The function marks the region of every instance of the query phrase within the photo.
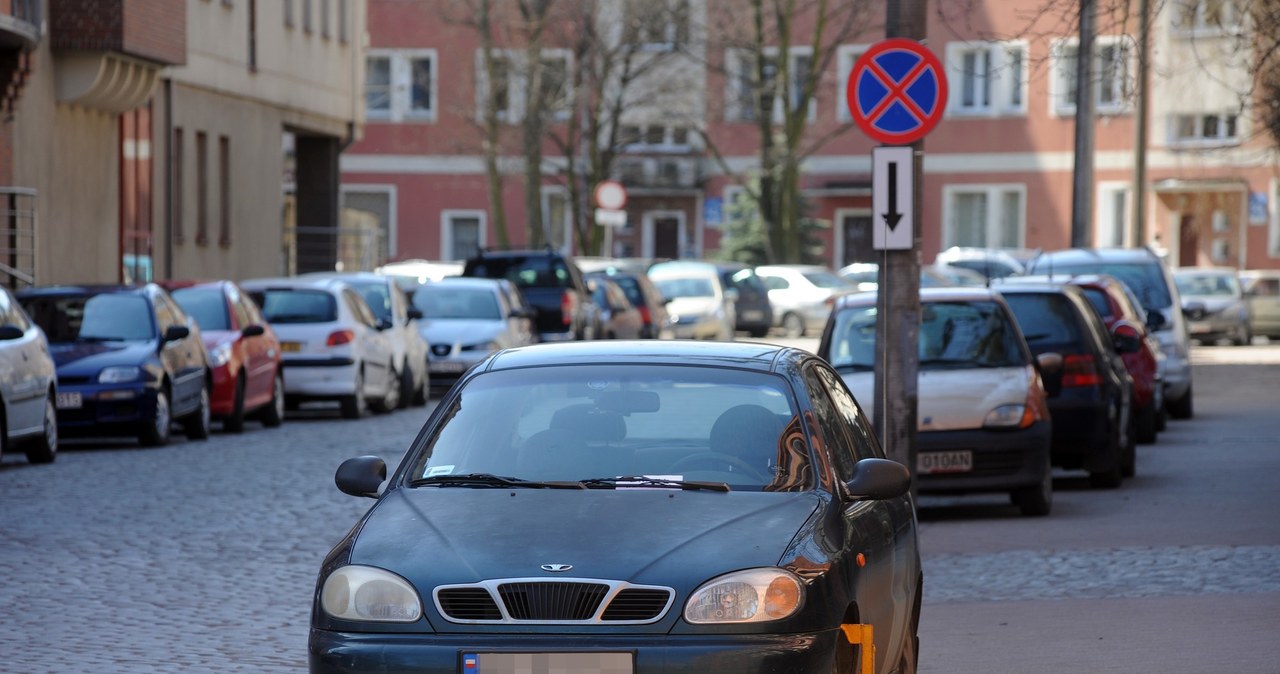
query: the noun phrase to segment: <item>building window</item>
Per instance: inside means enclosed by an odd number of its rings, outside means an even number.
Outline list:
[[[1023,248],[1025,224],[1025,184],[1005,185],[944,185],[944,247],[958,246]]]
[[[837,119],[842,122],[852,121],[851,115],[846,98],[846,88],[849,77],[857,60],[866,52],[870,45],[862,44],[855,45],[840,45],[837,50],[837,58],[838,76],[836,82],[836,90],[833,96],[837,106]]]
[[[1094,102],[1096,112],[1104,114],[1115,114],[1126,112],[1129,107],[1128,97],[1132,89],[1132,45],[1128,38],[1123,36],[1098,36],[1095,40],[1092,64]],[[1077,73],[1078,45],[1074,39],[1056,42],[1052,49],[1053,67],[1053,106],[1055,114],[1062,116],[1074,114],[1078,97]]]
[[[485,96],[492,96],[499,119],[512,123],[524,119],[526,94],[528,87],[527,69],[524,65],[525,58],[522,52],[495,50],[491,55],[493,74],[492,83],[485,75],[483,51],[478,50],[476,56],[476,72],[480,74],[477,90],[477,112],[484,110]],[[569,78],[572,66],[570,51],[561,49],[549,49],[542,52],[541,103],[553,119],[561,120],[568,119],[570,98],[572,93]]]
[[[435,120],[436,116],[436,68],[437,60],[435,50],[413,50],[409,51],[377,51],[367,56],[365,94],[367,115],[372,119],[386,119],[392,121],[411,119]]]
[[[788,52],[786,83],[779,75],[779,52],[777,48],[765,48],[762,72],[756,73],[755,54],[749,50],[733,49],[726,52],[727,82],[725,121],[755,121],[758,105],[759,97],[764,96],[769,98],[774,123],[781,123],[784,118],[784,101],[790,110],[798,110],[804,97],[805,87],[813,76],[813,61],[812,50],[808,47],[791,47]],[[816,110],[814,96],[808,99],[807,119],[813,120]]]
[[[1099,185],[1097,205],[1097,226],[1095,237],[1095,247],[1122,247],[1126,246],[1130,208],[1130,188],[1124,184]]]
[[[442,215],[443,222],[442,233],[442,260],[465,260],[477,254],[481,248],[485,246],[485,215],[483,211],[445,210]]]
[[[170,208],[172,223],[172,234],[174,243],[179,245],[183,243],[185,238],[184,229],[184,194],[185,190],[184,175],[184,141],[183,130],[180,126],[173,129],[172,148],[172,172],[171,203]]]
[[[689,42],[689,0],[628,0],[625,7],[624,30],[624,43],[646,50],[670,51]]]
[[[219,136],[219,192],[220,209],[219,232],[219,245],[228,248],[231,244],[231,225],[232,221],[231,212],[232,201],[231,197],[230,162],[230,141],[228,136]]]
[[[313,31],[313,25],[312,4],[313,0],[300,0],[302,4],[302,15],[303,29],[309,33]]]
[[[951,43],[947,45],[947,58],[948,78],[951,83],[950,96],[950,110],[951,114],[988,116],[1025,113],[1026,61],[1027,46],[1022,43],[993,42],[989,43]]]
[[[1173,0],[1171,9],[1173,28],[1173,34],[1184,37],[1189,36],[1212,35],[1240,32],[1243,20],[1247,17],[1246,0]]]
[[[330,0],[319,0],[319,8],[321,31],[321,35],[325,38],[331,37],[331,13]]]
[[[686,152],[690,150],[690,128],[683,126],[667,126],[658,124],[648,125],[624,125],[619,128],[618,142],[627,152]]]
[[[570,218],[571,214],[567,188],[560,186],[544,186],[541,190],[541,201],[544,232],[544,238],[547,244],[562,252],[567,253],[571,250],[572,244]]]
[[[357,185],[344,185],[341,191],[343,211],[354,210],[370,214],[377,220],[382,242],[381,259],[393,259],[397,254],[396,195],[396,187],[392,185],[380,185],[361,184]]]
[[[197,210],[196,227],[196,245],[208,245],[208,168],[207,145],[207,134],[201,131],[196,133],[196,179],[197,183],[196,206]]]
[[[1178,146],[1213,146],[1234,144],[1240,141],[1238,116],[1234,113],[1224,113],[1222,114],[1182,114],[1173,116],[1170,123],[1170,144]]]

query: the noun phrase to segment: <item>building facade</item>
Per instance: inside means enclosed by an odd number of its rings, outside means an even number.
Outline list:
[[[1161,4],[1152,19],[1147,95],[1146,180],[1136,184],[1139,72],[1136,16],[1100,16],[1093,50],[1094,158],[1088,238],[1095,246],[1149,245],[1162,250],[1173,265],[1216,265],[1249,268],[1280,267],[1280,162],[1272,140],[1251,117],[1254,107],[1245,15],[1232,13],[1236,3],[1192,0]],[[924,143],[923,211],[918,218],[924,262],[955,245],[1056,249],[1070,246],[1078,42],[1068,12],[1050,18],[1036,2],[938,2],[931,4],[928,45],[945,65],[950,85],[945,117]],[[478,35],[445,9],[452,3],[370,0],[366,135],[342,157],[345,202],[375,214],[388,239],[388,259],[455,259],[496,241],[484,159],[480,105],[487,90]],[[651,257],[702,257],[720,247],[723,224],[740,202],[759,159],[760,137],[751,104],[749,55],[737,47],[723,17],[735,14],[732,0],[670,0],[673,11],[634,35],[637,51],[659,61],[636,86],[619,121],[613,176],[628,186],[627,225],[605,230],[606,254]],[[786,68],[797,76],[816,67],[821,73],[807,117],[806,139],[814,146],[802,166],[802,194],[808,213],[829,226],[818,232],[824,262],[834,267],[876,259],[871,247],[870,140],[853,126],[845,99],[845,85],[856,58],[883,36],[883,5],[873,5],[830,49],[807,46],[815,27],[802,18],[794,27]],[[540,198],[546,240],[571,250],[583,249],[566,231],[573,209],[586,210],[586,203],[571,203],[564,148],[547,142]],[[525,241],[522,214],[526,212],[519,145],[504,143],[502,203],[513,242]],[[515,134],[521,118],[522,83],[513,75],[501,100],[505,133]],[[627,2],[598,2],[600,26],[615,25]],[[563,59],[572,71],[573,41],[544,47],[543,60]],[[549,138],[582,119],[568,113],[554,120]],[[500,46],[518,62],[518,44]],[[1143,205],[1141,223],[1134,219],[1138,199]]]

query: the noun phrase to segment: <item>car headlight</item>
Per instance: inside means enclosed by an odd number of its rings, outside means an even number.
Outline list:
[[[995,408],[989,412],[984,421],[983,426],[989,428],[1013,428],[1021,425],[1027,412],[1026,404],[1007,404]]]
[[[229,342],[224,342],[209,352],[209,364],[213,367],[219,367],[227,363],[230,359],[232,352],[232,344]]]
[[[795,614],[803,604],[804,587],[799,578],[790,572],[779,568],[758,568],[730,573],[706,582],[691,595],[684,610],[684,619],[691,624],[755,623],[784,619]]]
[[[125,383],[137,381],[141,378],[142,371],[139,367],[133,366],[114,366],[104,368],[100,373],[98,380],[99,383]]]
[[[342,567],[335,571],[325,580],[321,594],[321,608],[330,616],[346,620],[380,622],[415,622],[422,616],[422,608],[418,595],[409,583],[402,578],[385,570],[373,567],[352,565]]]

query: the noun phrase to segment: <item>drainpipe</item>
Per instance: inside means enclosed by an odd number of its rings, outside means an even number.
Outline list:
[[[163,83],[163,89],[165,124],[165,134],[164,145],[166,149],[164,164],[164,188],[167,218],[166,223],[164,274],[165,279],[173,279],[173,268],[175,223],[176,217],[174,203],[173,165],[175,149],[173,145],[174,130],[173,115],[172,84],[171,78],[164,78]]]
[[[1150,0],[1141,0],[1140,5],[1138,48],[1137,97],[1133,198],[1133,226],[1132,237],[1128,242],[1130,246],[1141,247],[1147,244],[1147,211],[1146,196],[1148,131],[1150,28]]]

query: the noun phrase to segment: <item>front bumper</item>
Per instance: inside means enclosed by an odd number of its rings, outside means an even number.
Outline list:
[[[80,407],[57,406],[58,432],[65,437],[127,436],[136,434],[142,424],[149,423],[155,417],[157,388],[150,387],[143,383],[130,384],[58,385],[59,398],[65,400],[79,395]]]
[[[462,661],[465,654],[501,652],[522,653],[573,652],[634,653],[634,672],[705,674],[709,672],[758,673],[826,673],[833,672],[835,645],[845,638],[839,628],[816,633],[688,636],[654,635],[512,634],[374,634],[333,632],[311,629],[309,641],[309,665],[311,674],[343,674],[374,671],[386,674],[459,674],[476,670],[464,670]]]
[[[973,470],[964,473],[918,474],[918,484],[920,493],[944,494],[1006,491],[1028,486],[1040,485],[1050,469],[1050,447],[1052,436],[1052,424],[1048,421],[1040,421],[1025,429],[1001,430],[972,429],[964,430],[919,432],[917,436],[918,453],[966,450],[973,452]]]

